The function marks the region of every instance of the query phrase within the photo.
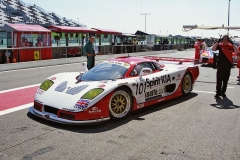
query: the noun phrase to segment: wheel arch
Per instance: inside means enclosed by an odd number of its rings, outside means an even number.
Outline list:
[[[122,90],[128,93],[129,94],[130,102],[131,100],[130,107],[130,108],[127,114],[125,115],[123,116],[125,117],[118,117],[120,118],[115,117],[110,113],[109,114],[111,119],[114,120],[118,120],[122,118],[124,118],[130,114],[133,110],[133,104],[134,106],[133,100],[134,102],[133,98],[134,99],[132,90],[131,89],[131,88],[125,85],[121,86],[120,86],[115,89],[114,89],[112,93],[113,93],[112,96],[114,93],[115,92],[120,91]],[[112,112],[110,110],[109,108],[109,112]]]
[[[133,92],[129,86],[125,85],[122,85],[124,86],[121,86],[115,89],[115,91],[121,89],[126,89],[131,95],[133,98]]]

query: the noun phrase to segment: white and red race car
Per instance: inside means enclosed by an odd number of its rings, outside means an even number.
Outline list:
[[[86,124],[105,121],[111,119],[120,119],[126,117],[130,112],[183,95],[188,95],[191,91],[195,82],[199,75],[199,67],[193,64],[194,59],[189,59],[154,57],[130,57],[127,56],[123,57],[112,58],[104,61],[88,71],[79,75],[79,72],[59,73],[51,76],[44,81],[39,87],[36,92],[34,100],[34,105],[28,110],[33,114],[44,119],[66,124]]]

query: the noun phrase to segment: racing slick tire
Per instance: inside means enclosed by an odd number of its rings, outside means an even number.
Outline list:
[[[116,90],[112,95],[109,102],[109,106],[110,118],[113,120],[118,120],[124,118],[131,112],[132,108],[132,97],[128,90],[124,88],[120,88]]]
[[[189,95],[192,89],[192,84],[193,86],[192,82],[192,78],[190,73],[189,72],[185,74],[182,80],[182,95],[185,96]]]

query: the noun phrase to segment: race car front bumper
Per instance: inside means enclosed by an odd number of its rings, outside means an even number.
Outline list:
[[[44,119],[55,122],[65,124],[74,125],[89,124],[98,123],[109,120],[110,119],[109,117],[105,118],[90,120],[83,121],[79,121],[69,120],[57,117],[57,115],[51,113],[45,112],[40,112],[37,110],[36,110],[32,107],[30,107],[29,110],[29,112],[36,116],[41,118]]]

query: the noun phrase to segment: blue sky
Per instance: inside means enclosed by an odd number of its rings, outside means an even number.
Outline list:
[[[225,34],[226,30],[213,30],[209,31],[197,30],[193,30],[189,32],[182,32],[182,25],[208,25],[221,26],[223,23],[226,27],[228,23],[228,6],[229,0],[47,0],[49,1],[43,0],[42,1],[36,0],[21,0],[28,4],[35,4],[47,11],[54,12],[63,17],[77,21],[79,17],[79,22],[85,24],[90,28],[99,28],[112,29],[126,33],[134,33],[138,30],[145,31],[145,16],[139,13],[150,13],[147,18],[146,28],[147,32],[162,35],[170,34],[175,35],[183,35],[196,36],[211,37],[209,36],[217,37],[218,33]],[[230,26],[240,26],[240,0],[230,0]],[[230,31],[231,36],[232,35],[240,36],[240,31]]]

